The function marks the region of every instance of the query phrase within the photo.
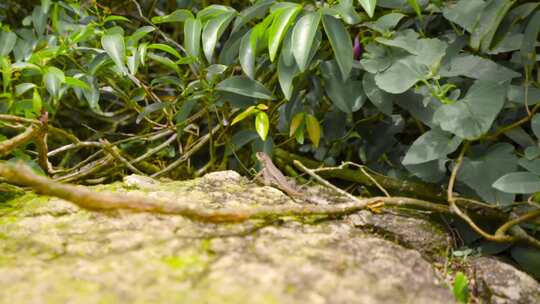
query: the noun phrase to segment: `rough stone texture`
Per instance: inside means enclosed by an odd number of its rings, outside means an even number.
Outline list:
[[[288,218],[268,223],[255,221],[242,224],[218,225],[196,223],[178,216],[122,212],[99,213],[83,210],[65,201],[27,194],[0,205],[0,303],[431,303],[454,303],[453,295],[443,279],[447,276],[431,264],[449,245],[448,238],[440,228],[419,215],[413,218],[392,214],[372,214],[362,212],[339,219],[307,218]],[[252,184],[234,172],[226,171],[209,174],[202,178],[183,182],[162,182],[139,176],[128,176],[123,183],[94,187],[96,191],[112,190],[171,200],[177,198],[205,208],[236,207],[288,204],[295,203],[277,189]],[[538,284],[521,272],[515,280],[529,285],[508,293],[507,299],[530,299],[529,303],[539,302],[540,296],[521,292],[525,288],[538,288]],[[484,279],[491,290],[504,290],[504,281]]]
[[[481,298],[486,299],[489,303],[504,304],[519,304],[540,303],[540,285],[528,275],[516,269],[512,266],[492,257],[481,257],[473,260],[472,265],[476,273],[477,289]]]

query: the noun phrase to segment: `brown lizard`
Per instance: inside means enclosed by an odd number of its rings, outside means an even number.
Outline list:
[[[304,198],[305,196],[298,190],[296,186],[287,180],[287,179],[281,172],[274,164],[269,156],[264,152],[257,152],[256,156],[262,166],[262,170],[261,171],[263,183],[267,185],[275,187],[283,191],[292,198]]]
[[[262,173],[262,182],[266,185],[272,186],[277,188],[281,190],[287,194],[294,201],[296,201],[295,198],[314,204],[320,204],[319,200],[307,196],[298,189],[297,186],[287,180],[287,179],[283,174],[274,164],[269,156],[264,152],[257,152],[256,156],[262,166],[261,175]],[[367,206],[368,209],[375,213],[380,213],[380,209],[384,204],[380,202],[376,202]]]

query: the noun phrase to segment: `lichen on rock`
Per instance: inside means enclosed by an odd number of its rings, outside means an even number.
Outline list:
[[[68,202],[31,193],[5,203],[0,213],[0,303],[301,303],[452,303],[454,299],[442,273],[432,263],[436,252],[448,245],[448,237],[440,227],[421,217],[408,220],[398,214],[371,215],[363,212],[340,218],[327,219],[319,217],[312,221],[293,217],[265,222],[255,220],[240,224],[202,224],[179,216],[119,211],[102,213],[83,210]],[[212,209],[288,204],[295,203],[277,189],[259,186],[233,172],[218,172],[190,181],[159,181],[135,176],[127,177],[124,183],[95,187],[96,191],[111,190],[170,200],[179,197],[193,204]]]

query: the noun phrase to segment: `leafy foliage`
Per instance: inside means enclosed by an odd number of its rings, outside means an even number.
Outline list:
[[[160,1],[132,1],[122,7],[113,1],[82,2],[43,0],[40,5],[0,4],[0,70],[1,74],[0,113],[33,119],[47,110],[51,125],[65,134],[50,137],[50,160],[57,178],[90,182],[114,178],[118,171],[112,168],[70,178],[79,167],[103,157],[98,140],[106,139],[121,150],[126,161],[148,175],[191,176],[213,169],[242,169],[238,161],[250,161],[254,151],[271,152],[276,143],[331,165],[344,161],[355,161],[388,176],[447,186],[452,170],[458,166],[457,191],[516,215],[540,208],[534,200],[540,190],[540,97],[539,60],[536,54],[540,29],[540,5],[533,1],[487,0],[433,1],[422,0],[234,1],[217,4],[206,1]],[[10,157],[28,160],[34,159],[32,146],[14,151]],[[5,124],[0,131],[8,138],[16,134],[17,126]],[[535,235],[539,220],[520,225]],[[538,254],[527,247],[520,247],[519,257]],[[196,154],[193,164],[185,161]]]

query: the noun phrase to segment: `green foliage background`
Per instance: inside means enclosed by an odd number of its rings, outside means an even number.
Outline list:
[[[90,183],[112,180],[131,171],[157,176],[186,177],[224,168],[243,170],[254,162],[253,153],[262,150],[270,153],[278,147],[334,166],[345,160],[360,163],[388,177],[446,186],[460,153],[464,155],[457,177],[457,191],[465,196],[484,201],[507,213],[520,214],[539,210],[534,194],[540,192],[540,114],[540,72],[537,53],[540,24],[540,3],[532,1],[487,0],[431,1],[423,0],[255,1],[45,1],[3,1],[0,5],[0,62],[1,76],[0,113],[32,119],[47,110],[51,126],[57,129],[49,135],[50,160],[54,169],[51,175],[60,180]],[[466,241],[492,253],[506,251],[535,276],[540,276],[540,251],[520,245],[494,245],[472,234]],[[115,147],[128,163],[101,167],[83,176],[76,176],[76,170],[104,159],[104,145]],[[32,162],[36,155],[31,144],[7,157]],[[10,138],[21,131],[8,123],[1,128],[0,139]],[[538,218],[521,225],[537,238]]]

